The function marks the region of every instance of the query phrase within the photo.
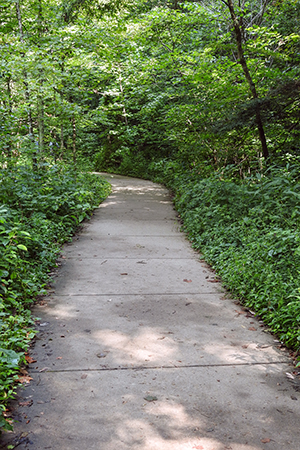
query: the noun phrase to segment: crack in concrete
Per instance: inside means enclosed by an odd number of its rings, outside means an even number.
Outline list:
[[[111,293],[98,293],[78,294],[72,293],[64,294],[48,293],[53,297],[67,297],[71,296],[78,297],[87,297],[104,296],[108,297],[133,296],[174,296],[178,295],[183,296],[190,296],[195,295],[199,296],[208,295],[216,295],[216,292],[196,292],[191,293],[183,292],[177,292],[161,293],[153,292],[151,293],[128,293],[120,294],[122,293],[117,294]],[[219,293],[223,294],[223,292]],[[225,295],[225,290],[224,293]]]
[[[170,260],[175,260],[180,261],[180,260],[184,261],[194,259],[190,257],[184,258],[167,257],[157,258],[152,258],[146,257],[148,258],[142,258],[146,261],[153,261],[157,260],[161,261]],[[97,256],[91,257],[86,257],[79,255],[77,256],[67,256],[63,258],[64,260],[73,259],[88,260],[103,259],[103,256],[95,257]],[[107,261],[121,260],[126,261],[134,261],[140,259],[138,258],[130,258],[130,257],[123,259],[125,258],[119,257],[121,258],[115,257],[113,258],[107,257]],[[193,258],[196,259],[196,258],[197,257]]]
[[[256,362],[234,363],[199,364],[183,365],[153,366],[119,367],[105,367],[90,369],[92,368],[62,369],[34,370],[30,370],[30,373],[60,373],[83,372],[91,372],[114,371],[144,371],[151,370],[174,369],[203,368],[219,367],[254,366],[277,365],[281,365],[290,364],[290,361],[286,360],[287,361],[274,361]]]

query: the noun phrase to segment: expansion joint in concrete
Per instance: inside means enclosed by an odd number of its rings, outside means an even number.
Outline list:
[[[197,295],[201,296],[208,295],[216,295],[216,292],[176,292],[162,293],[158,292],[146,293],[143,292],[139,293],[105,293],[79,294],[75,293],[63,294],[59,294],[52,292],[54,293],[48,294],[53,297],[57,296],[58,297],[98,297],[96,296],[103,297],[129,297],[152,296],[190,296]]]
[[[124,371],[141,371],[158,370],[179,369],[202,368],[225,367],[257,366],[283,365],[290,364],[290,362],[288,359],[283,361],[270,361],[256,362],[234,363],[199,364],[181,365],[149,366],[121,367],[103,367],[91,369],[91,368],[65,369],[52,369],[48,368],[40,370],[31,370],[30,373],[66,373],[83,372]]]

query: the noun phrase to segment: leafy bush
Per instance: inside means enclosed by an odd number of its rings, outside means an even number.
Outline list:
[[[187,232],[195,248],[199,250],[218,272],[226,286],[238,296],[248,306],[255,310],[286,345],[298,350],[300,346],[300,304],[299,300],[300,274],[300,233],[299,226],[300,212],[299,205],[300,195],[299,172],[298,168],[277,169],[273,167],[261,177],[250,178],[241,182],[222,179],[221,175],[217,174],[206,179],[196,179],[190,180],[185,177],[185,183],[176,186],[176,205],[184,224],[184,228]]]
[[[25,362],[24,354],[35,332],[30,328],[34,322],[30,314],[29,307],[36,295],[46,293],[45,289],[48,279],[47,274],[56,263],[56,259],[62,243],[70,238],[81,221],[85,219],[99,203],[105,199],[110,190],[110,185],[99,177],[87,173],[77,174],[70,167],[58,166],[49,167],[45,166],[34,172],[27,167],[16,167],[12,170],[2,169],[0,173],[0,249],[0,324],[1,328],[0,349],[0,426],[10,430],[10,426],[2,414],[5,409],[6,402],[14,395],[15,382],[18,378],[17,374],[21,363]]]

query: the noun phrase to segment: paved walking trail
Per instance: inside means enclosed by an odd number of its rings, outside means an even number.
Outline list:
[[[64,248],[61,267],[53,283],[54,291],[45,304],[36,307],[35,314],[41,318],[39,337],[31,355],[37,362],[31,365],[32,382],[20,394],[15,433],[7,436],[21,449],[84,450],[221,450],[300,449],[300,394],[295,380],[288,379],[285,373],[294,371],[287,351],[281,349],[262,324],[226,295],[210,269],[191,248],[182,232],[166,188],[147,181],[106,174],[113,187],[113,192],[84,227],[83,232]]]

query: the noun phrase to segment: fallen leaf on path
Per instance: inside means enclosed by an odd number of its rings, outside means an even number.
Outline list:
[[[249,327],[248,330],[252,331],[256,331],[258,330],[254,327]]]
[[[29,381],[33,379],[33,378],[29,376],[21,376],[16,380],[23,384],[24,383],[28,384],[31,382]]]
[[[30,406],[33,404],[33,400],[31,400],[22,402],[20,400],[19,404],[18,402],[19,406],[23,407]]]
[[[122,273],[119,275],[128,275],[128,273]]]
[[[296,397],[292,395],[291,398],[293,400],[298,400],[297,397]]]
[[[87,378],[87,374],[82,374],[81,379],[86,379]]]
[[[292,381],[295,377],[290,373],[286,373],[287,378],[292,379]]]
[[[265,438],[260,440],[262,441],[260,442],[264,443],[268,443],[272,440],[269,438]]]
[[[219,282],[219,280],[218,279],[214,279],[210,280],[209,278],[208,282],[215,283]]]
[[[188,283],[192,282],[192,280],[184,279],[183,280],[183,281]]]
[[[58,357],[55,359],[60,360],[62,359],[62,357]]]
[[[26,362],[29,364],[37,362],[37,361],[33,359],[33,358],[28,355],[25,355]]]
[[[144,396],[144,400],[148,401],[149,402],[153,402],[158,400],[159,399],[155,396],[151,396],[149,395],[145,397]]]

